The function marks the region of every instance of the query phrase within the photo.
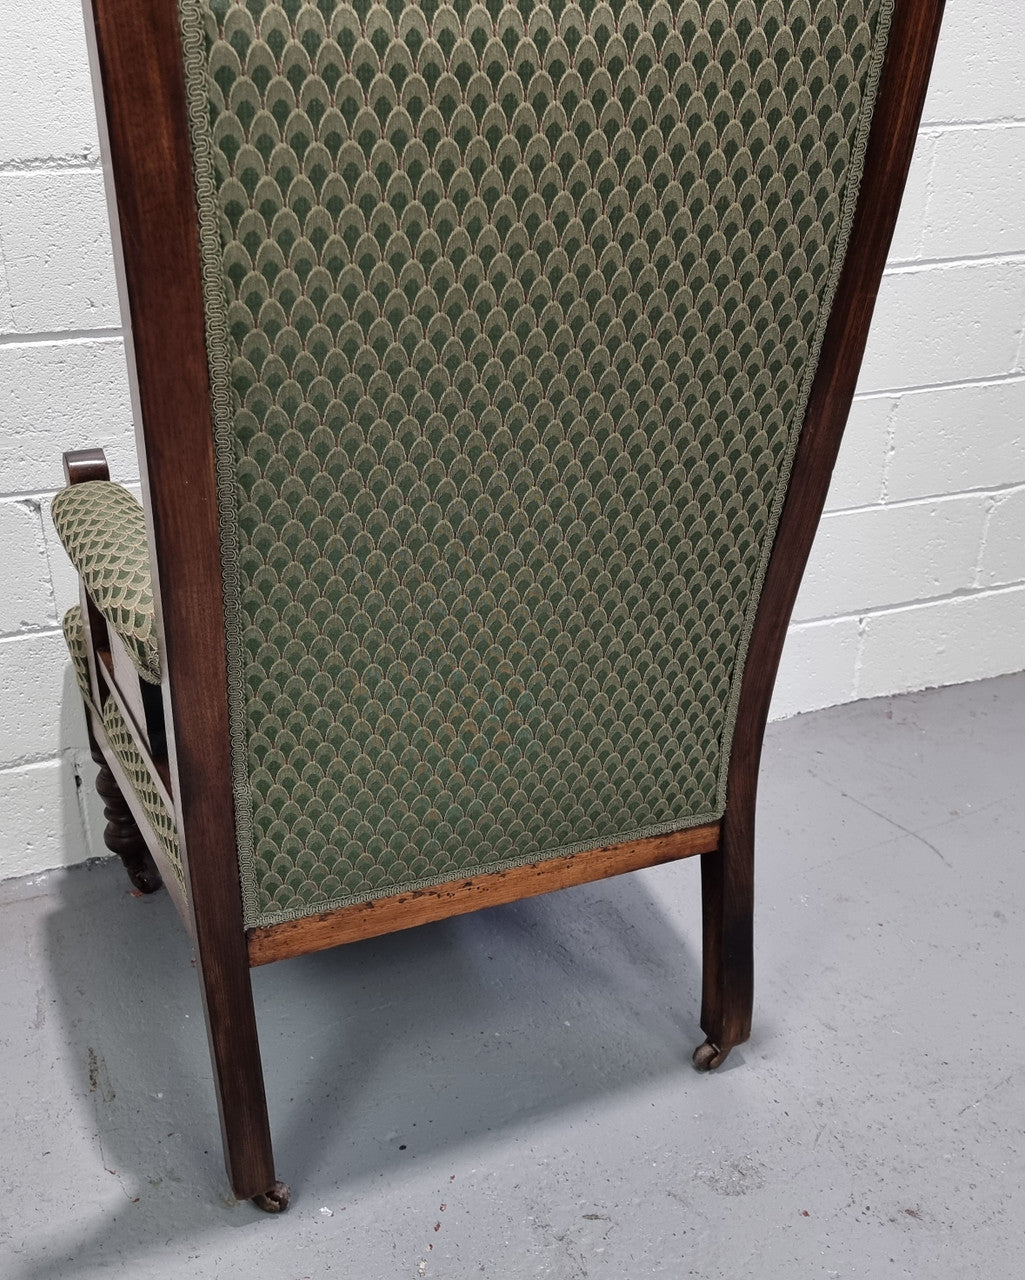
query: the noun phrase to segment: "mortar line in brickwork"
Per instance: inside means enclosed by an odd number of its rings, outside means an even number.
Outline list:
[[[0,492],[0,502],[37,502],[41,504],[48,503],[55,495],[57,488],[52,488],[41,490],[37,489],[23,491],[8,491]],[[140,478],[136,477],[125,478],[119,474],[116,482],[131,491],[140,489],[141,484]],[[134,495],[140,497],[139,492]]]
[[[1025,250],[1018,250],[1001,253],[990,253],[974,256],[951,258],[917,259],[902,259],[887,263],[884,276],[904,275],[927,270],[945,270],[989,264],[996,265],[1017,265],[1025,262]]]
[[[61,173],[98,171],[101,167],[100,157],[97,153],[95,156],[42,157],[32,157],[24,159],[9,160],[0,166],[0,177],[17,177],[42,173]]]
[[[850,701],[857,701],[860,697],[860,689],[865,650],[868,632],[868,619],[862,614],[856,615],[857,623],[856,645],[852,675],[851,692]]]
[[[935,179],[939,153],[938,133],[931,138],[929,152],[928,167],[922,211],[916,244],[915,254],[916,258],[922,258],[931,224],[931,213],[935,191]]]
[[[923,121],[919,134],[933,136],[945,133],[953,133],[977,131],[1005,131],[1025,127],[1025,119],[1014,117],[1004,117],[995,119],[950,121],[936,120]]]
[[[70,344],[92,341],[116,339],[123,339],[123,329],[118,327],[106,328],[71,328],[63,330],[30,332],[26,333],[12,332],[0,334],[0,348],[10,348],[48,344]]]
[[[893,242],[888,253],[886,267],[916,264],[922,260],[922,255],[929,224],[929,210],[932,193],[932,179],[935,169],[938,147],[937,134],[930,134],[920,131],[916,143],[913,162],[916,172],[920,167],[925,173],[924,194],[920,202],[921,206],[916,219],[917,227],[914,236],[913,247],[904,255],[894,252]]]
[[[33,515],[46,567],[45,583],[47,596],[47,625],[53,627],[60,626],[54,583],[53,565],[50,546],[47,539],[43,508],[43,499],[35,496],[16,499],[13,504],[30,511]],[[24,634],[22,632],[6,634]]]
[[[50,624],[44,627],[29,628],[19,631],[0,635],[0,646],[14,643],[27,639],[55,637],[63,637],[62,628],[54,624]]]
[[[3,220],[0,218],[0,299],[10,316],[13,325],[13,312],[12,293],[9,274],[7,268],[7,255],[4,241],[3,226]],[[4,336],[0,334],[0,342]]]
[[[26,770],[54,763],[60,764],[63,758],[64,750],[58,749],[55,754],[41,755],[29,755],[19,758],[15,758],[0,765],[0,772],[12,772],[22,769]]]
[[[43,551],[47,569],[47,577],[48,611],[53,625],[61,627],[61,610],[57,595],[55,573],[54,550],[47,535],[46,521],[44,517],[43,506],[45,498],[39,498],[35,503],[39,521]]]
[[[922,392],[955,390],[976,387],[994,386],[1022,381],[1024,371],[1015,369],[1002,374],[988,375],[967,379],[963,378],[948,382],[930,382],[918,384],[894,385],[858,392],[855,398],[859,402],[873,398],[897,396]]]
[[[76,750],[72,748],[63,748],[50,755],[32,759],[22,762],[0,763],[0,775],[37,770],[51,764],[60,764],[66,752]],[[0,873],[0,879],[4,878],[3,873]]]
[[[1018,346],[1014,363],[1015,370],[1021,372],[1023,368],[1023,363],[1025,363],[1025,318],[1024,316]]]
[[[901,401],[900,397],[896,397],[891,400],[887,414],[886,427],[886,440],[879,505],[898,505],[889,503],[889,491],[891,467],[896,453],[896,423]]]
[[[995,495],[989,502],[985,511],[983,525],[980,537],[975,566],[973,571],[972,584],[976,589],[985,585],[982,581],[984,570],[984,565],[988,540],[994,513],[1000,504],[995,500]]]
[[[930,596],[883,605],[867,606],[836,615],[820,615],[792,620],[790,631],[806,627],[853,621],[964,600],[1008,594],[1025,591],[1025,579],[1015,582],[978,588],[972,586],[960,588],[942,595]]]
[[[984,485],[968,488],[920,495],[893,500],[882,499],[877,502],[846,507],[828,507],[824,513],[823,520],[842,515],[894,510],[915,506],[935,505],[972,497],[982,497],[1003,498],[1025,486],[1025,481],[1020,480],[1001,485]]]

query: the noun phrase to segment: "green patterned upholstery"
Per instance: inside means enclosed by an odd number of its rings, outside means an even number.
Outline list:
[[[463,875],[713,820],[722,815],[731,736],[746,645],[853,212],[892,0],[672,0],[423,4],[282,0],[180,0],[203,266],[219,480],[239,854],[248,924],[264,924]]]
[[[65,641],[71,658],[77,684],[82,697],[87,706],[95,712],[95,706],[90,685],[83,617],[81,606],[76,605],[69,609],[64,616],[62,626]]]
[[[143,509],[133,495],[119,485],[108,481],[90,481],[68,486],[54,497],[51,510],[55,528],[93,603],[113,631],[119,636],[141,677],[152,684],[161,682],[148,547]]]
[[[103,709],[102,722],[109,744],[122,767],[143,809],[178,882],[184,887],[184,875],[174,820],[153,782],[148,769],[137,747],[131,731],[113,698],[108,696]]]
[[[184,888],[184,877],[174,820],[153,783],[130,730],[113,698],[108,697],[100,717],[96,710],[89,684],[83,616],[80,606],[73,606],[63,617],[63,631],[83,699],[94,716],[98,716],[108,740],[143,808],[178,881]]]

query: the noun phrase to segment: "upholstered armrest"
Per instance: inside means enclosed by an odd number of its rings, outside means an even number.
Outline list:
[[[150,824],[179,882],[185,884],[174,818],[161,797],[129,726],[113,697],[108,697],[101,712],[97,708],[90,690],[84,622],[80,605],[67,610],[63,622],[64,635],[72,661],[78,685],[86,704],[101,727],[143,809]]]
[[[102,726],[108,741],[141,805],[143,810],[178,881],[184,886],[184,876],[174,819],[159,793],[130,728],[112,696],[108,698],[102,711]]]
[[[63,621],[63,633],[72,662],[77,684],[82,697],[89,708],[96,712],[96,706],[91,692],[83,616],[81,606],[75,605],[66,612]]]
[[[74,484],[60,491],[53,500],[52,513],[56,530],[94,605],[123,645],[142,679],[158,685],[161,677],[148,550],[143,508],[124,487],[109,481],[96,480]]]

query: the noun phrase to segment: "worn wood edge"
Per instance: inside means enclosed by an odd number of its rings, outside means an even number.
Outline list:
[[[116,782],[124,800],[155,863],[165,886],[190,936],[193,932],[190,909],[185,892],[151,825],[148,815],[108,739],[99,717],[87,709],[89,724],[97,747]]]
[[[248,961],[237,856],[228,715],[219,534],[201,275],[177,0],[83,0],[87,46],[97,87],[98,127],[109,201],[115,270],[125,323],[125,345],[151,557],[170,776],[217,1093],[227,1167],[235,1194],[242,1199],[265,1191],[275,1180]]]
[[[248,931],[250,963],[254,966],[404,929],[453,916],[603,879],[619,874],[714,851],[718,847],[719,823],[713,823],[680,831],[607,846],[442,883],[274,925],[253,928]]]
[[[126,350],[160,647],[168,763],[188,880],[200,876],[219,901],[210,914],[234,914],[229,885],[238,881],[229,753],[217,505],[199,256],[176,0],[157,0],[142,6],[131,0],[83,0],[88,45],[98,90],[98,121],[110,209],[115,268],[126,331]]]

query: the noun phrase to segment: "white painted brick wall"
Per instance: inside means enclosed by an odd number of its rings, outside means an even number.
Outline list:
[[[105,338],[81,337],[27,341],[19,336],[10,342],[0,335],[0,436],[6,442],[3,487],[7,493],[52,492],[63,483],[61,456],[65,449],[78,447],[102,428],[112,471],[120,476],[135,477],[137,468],[123,344],[119,335]]]
[[[1025,378],[1006,377],[993,381],[928,388],[882,399],[890,416],[891,435],[886,456],[884,500],[895,501],[966,491],[994,491],[1025,481]],[[844,454],[833,481],[843,473],[849,441],[845,437]],[[856,403],[856,409],[881,402],[875,396]]]
[[[973,678],[984,678],[1022,669],[1025,628],[1025,585],[1019,583],[1001,590],[969,592],[917,606],[886,610],[866,615],[861,621],[862,643],[856,668],[854,697],[877,697],[899,691],[961,682],[968,667]]]
[[[30,873],[102,853],[102,819],[79,701],[59,627],[60,615],[77,597],[77,586],[49,521],[49,499],[62,482],[61,452],[68,448],[102,442],[119,478],[137,479],[120,317],[115,288],[92,93],[79,0],[36,0],[14,7],[0,49],[0,432],[5,445],[0,493],[0,546],[3,552],[3,589],[0,593],[0,877]]]
[[[866,512],[863,508],[824,514],[793,615],[795,621],[832,618],[858,610],[880,608],[947,595],[973,586],[980,544],[988,515],[988,498],[978,493],[890,505]]]
[[[995,675],[1025,667],[1025,89],[1019,32],[1023,0],[957,0],[949,6],[918,148],[851,420],[785,651],[772,712],[777,717],[860,698]],[[0,428],[6,446],[0,490],[0,540],[5,564],[0,604],[0,876],[32,872],[102,853],[100,816],[79,705],[59,630],[59,616],[76,597],[75,582],[48,520],[48,500],[61,482],[60,454],[66,448],[102,442],[118,479],[137,480],[125,366],[79,0],[36,0],[12,8],[0,54]]]
[[[1020,583],[1025,577],[1025,486],[992,496],[989,500],[988,523],[980,557],[978,585],[990,587]]]
[[[819,533],[788,638],[772,710],[774,718],[841,702],[997,675],[1025,668],[1025,204],[1025,90],[1020,39],[1022,0],[954,0],[947,9],[921,132],[856,399]]]
[[[96,163],[99,154],[94,104],[87,70],[84,30],[77,0],[34,0],[29,4],[17,4],[17,14],[7,25],[0,49],[0,165],[18,169],[51,166],[56,163]],[[26,76],[26,66],[33,72]]]

